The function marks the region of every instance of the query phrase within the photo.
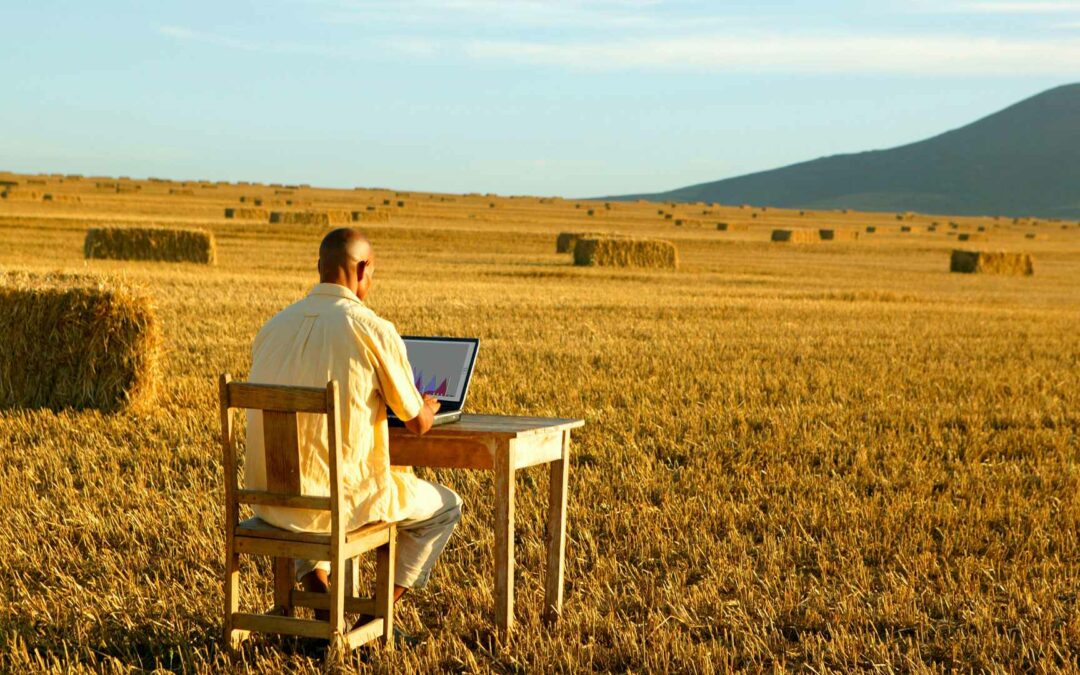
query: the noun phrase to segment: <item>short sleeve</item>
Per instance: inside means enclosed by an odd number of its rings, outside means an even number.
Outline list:
[[[423,400],[415,385],[404,342],[391,324],[386,324],[377,331],[370,345],[376,360],[376,370],[382,396],[388,407],[402,420],[412,420],[420,414],[423,404]]]

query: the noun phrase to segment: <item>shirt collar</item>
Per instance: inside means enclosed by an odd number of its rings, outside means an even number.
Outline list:
[[[308,295],[310,296],[314,295],[331,296],[349,300],[362,304],[362,302],[358,296],[350,290],[342,285],[331,283],[317,283],[311,290]]]

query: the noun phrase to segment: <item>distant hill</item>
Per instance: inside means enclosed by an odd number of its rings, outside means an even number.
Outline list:
[[[1031,216],[1080,219],[1080,83],[1053,88],[963,127],[916,143],[890,149],[832,156],[724,180],[700,184],[661,193],[606,197],[610,200],[650,199],[659,201],[741,203],[780,207],[817,208],[847,208],[871,211],[913,211],[945,214]]]

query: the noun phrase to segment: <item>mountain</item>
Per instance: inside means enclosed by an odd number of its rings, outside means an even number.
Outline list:
[[[872,211],[912,211],[947,214],[1028,216],[1080,219],[1080,83],[1057,87],[1027,99],[963,127],[918,142],[889,149],[826,157],[770,170],[660,193],[606,197],[610,200],[650,199],[654,201],[744,203],[766,206],[827,209],[844,208]]]

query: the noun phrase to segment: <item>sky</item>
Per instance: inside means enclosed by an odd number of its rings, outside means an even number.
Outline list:
[[[956,128],[1051,87],[1080,80],[1080,1],[1020,1],[668,0],[281,0],[239,1],[3,0],[0,21],[0,170],[297,183],[330,186],[580,197],[659,191],[738,175],[832,154],[891,147]]]

